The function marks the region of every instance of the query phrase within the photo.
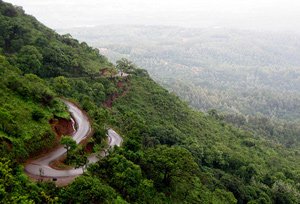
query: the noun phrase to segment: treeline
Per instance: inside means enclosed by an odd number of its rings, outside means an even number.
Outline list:
[[[229,95],[225,92],[216,90],[208,90],[204,88],[199,88],[192,85],[185,85],[184,83],[178,82],[172,82],[172,85],[163,84],[172,92],[177,94],[192,106],[203,111],[208,112],[211,110],[217,110],[218,114],[226,121],[240,128],[247,130],[253,131],[257,134],[281,143],[289,147],[295,147],[299,145],[300,125],[299,116],[300,105],[298,96],[291,93],[279,93],[262,90],[256,90],[253,94],[249,95],[244,90],[241,94],[240,91],[231,91],[237,96]]]
[[[237,83],[234,85],[227,84],[222,88],[217,86],[213,87],[209,86],[215,83],[221,83],[212,80],[209,84],[204,81],[199,80],[199,87],[190,82],[188,83],[181,80],[166,80],[161,83],[171,91],[175,93],[188,102],[194,107],[204,111],[207,111],[211,109],[216,109],[223,112],[230,113],[234,113],[253,116],[260,115],[271,118],[275,118],[288,121],[296,121],[299,119],[300,97],[297,92],[289,91],[281,91],[268,88],[259,87],[250,87]]]
[[[275,119],[275,118],[271,119],[267,117],[261,116],[246,116],[239,114],[221,114],[221,116],[225,121],[243,129],[254,132],[254,134],[266,137],[272,140],[282,144],[289,148],[298,148],[300,143],[300,122],[289,122]]]

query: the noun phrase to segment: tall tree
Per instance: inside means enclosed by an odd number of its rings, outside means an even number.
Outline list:
[[[125,58],[123,58],[119,60],[115,63],[117,64],[116,67],[121,73],[122,75],[125,72],[129,72],[136,68],[135,64],[127,59]]]
[[[174,147],[160,146],[156,148],[151,148],[145,152],[145,159],[144,163],[143,168],[149,177],[149,178],[153,180],[157,188],[164,190],[168,189],[171,191],[176,189],[177,184],[189,184],[191,179],[192,179],[198,171],[198,166],[195,162],[190,152],[185,149],[178,147]]]
[[[36,47],[27,45],[29,46],[24,46],[20,51],[18,55],[18,65],[20,69],[24,71],[24,73],[35,73],[35,74],[39,73],[39,69],[41,68],[42,64],[43,57]]]
[[[62,144],[67,151],[67,158],[68,156],[70,151],[76,149],[77,145],[75,140],[71,139],[73,138],[69,136],[63,136],[61,139],[60,143]]]

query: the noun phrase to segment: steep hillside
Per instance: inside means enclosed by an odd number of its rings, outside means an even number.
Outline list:
[[[99,54],[98,50],[90,47],[85,43],[80,43],[69,35],[60,36],[52,30],[46,27],[40,23],[33,17],[25,14],[21,7],[13,7],[9,4],[1,3],[0,8],[1,15],[0,22],[0,40],[1,52],[10,57],[11,62],[15,65],[19,66],[24,73],[34,73],[43,77],[50,77],[62,75],[75,76],[90,75],[99,72],[100,69],[113,67],[112,66],[105,57]]]
[[[46,82],[35,75],[31,74],[22,75],[21,71],[8,63],[4,56],[0,55],[0,78],[1,82],[0,95],[0,103],[2,104],[0,110],[0,127],[1,149],[1,155],[4,155],[9,158],[22,160],[27,158],[34,153],[48,147],[52,147],[55,143],[55,136],[49,123],[49,119],[60,118],[68,118],[69,116],[63,104],[55,98],[54,92],[47,86]]]
[[[78,38],[86,41],[99,48],[110,60],[115,61],[123,57],[127,58],[147,70],[154,79],[170,91],[174,93],[194,107],[203,111],[214,109],[224,114],[225,120],[241,128],[252,131],[256,134],[262,134],[289,147],[300,145],[300,111],[300,66],[299,55],[300,35],[295,33],[261,32],[249,30],[239,30],[220,28],[187,28],[160,26],[112,26],[100,26],[85,28],[63,29],[59,32],[69,32]]]
[[[0,202],[5,203],[299,203],[300,163],[300,155],[298,149],[290,149],[228,125],[217,113],[205,114],[191,109],[188,105],[153,81],[145,70],[139,69],[125,60],[118,62],[117,68],[126,71],[128,77],[112,76],[116,69],[93,49],[68,37],[63,37],[46,28],[31,17],[24,14],[22,10],[0,1],[1,14],[0,18],[1,30],[10,30],[8,37],[1,32],[2,40],[0,62],[1,93],[0,122],[1,154],[0,167]],[[76,102],[90,117],[94,132],[93,136],[87,143],[92,144],[92,151],[99,151],[105,143],[107,128],[113,127],[125,138],[122,148],[116,148],[98,162],[90,166],[85,173],[68,186],[59,188],[52,182],[33,182],[26,177],[22,169],[22,160],[30,158],[42,148],[51,147],[56,141],[48,121],[54,118],[69,118],[65,108],[57,97],[63,97]],[[48,49],[32,41],[37,35],[46,36],[44,45],[51,50],[51,46],[58,46],[60,51],[54,56],[48,56]],[[69,63],[76,58],[74,53],[81,53],[79,58],[81,65],[75,66]],[[18,28],[25,26],[27,35],[17,35]],[[101,75],[96,72],[105,67],[108,75]],[[84,146],[71,154],[84,153]],[[19,48],[15,47],[15,39],[21,42]],[[61,57],[66,60],[67,64],[61,64]],[[75,43],[70,46],[68,40]]]
[[[289,179],[297,183],[299,180],[298,174],[300,167],[298,164],[300,158],[297,151],[287,151],[284,147],[262,139],[251,134],[234,128],[222,121],[218,120],[217,116],[207,116],[192,110],[175,96],[168,93],[153,81],[147,77],[133,77],[131,80],[131,90],[125,97],[117,101],[114,105],[114,109],[117,113],[117,125],[125,130],[129,140],[129,145],[132,145],[132,141],[137,141],[142,144],[142,148],[156,147],[158,156],[160,153],[155,145],[180,146],[190,151],[200,170],[199,177],[202,183],[210,189],[215,191],[219,189],[225,189],[231,191],[237,199],[239,203],[244,203],[253,200],[257,202],[279,202],[277,197],[280,193],[274,189],[284,189],[280,180],[279,175],[295,175]],[[140,162],[141,165],[147,173],[148,166]],[[273,195],[270,201],[267,195],[271,191]],[[192,189],[194,188],[186,186],[185,189]],[[174,187],[179,184],[174,181]],[[176,192],[174,189],[169,192]],[[161,173],[163,173],[163,169],[160,169]],[[136,137],[137,134],[142,137]],[[182,186],[184,182],[180,181]],[[204,202],[202,199],[198,202]]]

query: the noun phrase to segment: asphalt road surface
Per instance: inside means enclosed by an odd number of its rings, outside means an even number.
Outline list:
[[[30,174],[37,176],[41,176],[53,178],[66,177],[77,176],[83,174],[83,169],[81,168],[66,170],[57,170],[50,167],[50,163],[56,160],[60,157],[66,153],[66,148],[60,147],[51,152],[37,159],[32,161],[25,166],[25,171]],[[72,102],[64,101],[68,108],[70,113],[71,113],[72,117],[75,121],[74,128],[77,127],[72,137],[76,142],[78,144],[88,136],[91,130],[91,125],[87,116],[76,106]],[[123,140],[121,136],[117,134],[113,129],[109,129],[107,134],[108,138],[109,148],[113,148],[115,146],[120,146]],[[99,161],[98,155],[93,154],[88,159],[89,163],[93,163]],[[101,157],[106,156],[106,151],[99,152]]]

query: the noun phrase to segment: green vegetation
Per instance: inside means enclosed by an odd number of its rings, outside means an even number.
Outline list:
[[[82,167],[82,169],[86,168],[86,166],[88,162],[87,154],[84,150],[82,146],[83,145],[77,145],[76,141],[70,136],[62,136],[60,142],[60,144],[64,146],[64,147],[67,151],[66,154],[66,158],[65,163],[71,165],[69,164],[74,165],[75,168],[79,168]]]
[[[106,68],[112,68],[112,64],[108,62],[106,58],[99,54],[98,50],[90,47],[85,43],[80,43],[76,40],[72,38],[69,34],[60,36],[50,29],[38,22],[34,17],[24,14],[24,11],[18,7],[13,7],[9,4],[1,3],[0,8],[1,17],[0,18],[0,44],[3,53],[10,56],[10,60],[13,64],[18,66],[25,73],[33,73],[43,77],[51,77],[63,75],[74,76],[92,75],[96,73],[101,69]]]
[[[101,26],[90,28],[83,28],[65,29],[59,32],[70,32],[79,39],[87,41],[96,47],[100,47],[102,52],[114,62],[123,57],[130,59],[140,66],[146,69],[155,80],[197,109],[204,111],[215,109],[223,115],[226,121],[246,130],[251,130],[255,134],[264,136],[289,147],[299,147],[300,108],[299,104],[300,98],[300,75],[299,68],[300,64],[299,47],[300,38],[299,34],[268,32],[259,32],[247,30],[237,30],[221,28],[207,28],[203,29],[160,26]],[[122,37],[120,37],[120,30],[122,30]]]
[[[117,194],[114,189],[107,185],[102,182],[97,178],[89,176],[82,176],[78,178],[71,184],[71,185],[61,191],[60,194],[61,199],[60,202],[65,203],[116,203],[120,204],[125,203]]]
[[[73,140],[71,136],[63,136],[61,139],[60,144],[62,144],[67,151],[67,158],[69,155],[69,151],[75,150],[77,146],[76,141]]]
[[[55,145],[55,136],[49,123],[49,119],[57,117],[69,117],[65,106],[58,100],[54,98],[55,94],[47,85],[46,82],[35,75],[31,74],[22,75],[18,69],[10,65],[8,61],[0,54],[0,78],[1,82],[0,93],[0,103],[2,104],[0,110],[0,121],[1,155],[5,155],[9,158],[22,160],[27,158],[31,155],[40,151],[46,148],[49,148]]]
[[[188,163],[189,159],[184,159],[184,170],[193,172],[194,179],[189,178],[186,173],[177,173],[184,176],[180,178],[180,185],[175,183],[176,188],[183,184],[182,189],[189,189],[190,196],[196,194],[189,185],[202,186],[202,191],[212,193],[221,192],[227,195],[226,191],[232,192],[239,203],[246,203],[252,201],[268,203],[273,202],[277,199],[278,193],[277,185],[283,181],[282,191],[286,190],[289,198],[283,203],[294,203],[299,197],[298,183],[299,179],[299,155],[297,150],[289,150],[282,146],[253,135],[248,132],[242,131],[212,117],[193,111],[175,96],[168,94],[166,90],[156,85],[156,83],[147,77],[138,76],[131,79],[131,89],[129,93],[115,103],[113,111],[115,115],[116,125],[124,130],[127,137],[125,144],[125,156],[144,167],[144,159],[149,161],[150,166],[146,165],[144,169],[148,178],[152,178],[155,183],[160,175],[154,172],[155,160],[160,161],[162,166],[157,165],[157,169],[161,171],[169,166],[166,160],[171,162],[175,159],[177,166],[181,163],[175,155],[182,157],[190,155],[175,148],[177,152],[162,150],[159,145],[178,146],[189,150],[192,154],[198,170],[194,172]],[[171,188],[168,193],[166,193],[167,185],[162,174],[157,189],[161,189],[168,195],[172,198],[181,193]],[[200,179],[199,183],[191,184],[191,179],[195,182]],[[170,158],[164,159],[164,151]],[[171,167],[177,170],[180,171],[180,167]],[[137,156],[129,152],[136,152]],[[151,156],[154,152],[157,156]],[[141,159],[138,155],[144,155]],[[186,177],[187,183],[183,182]],[[199,195],[198,198],[205,199]],[[209,200],[202,200],[203,203]],[[157,177],[152,177],[152,173]],[[175,198],[171,202],[176,202]]]
[[[60,36],[46,28],[29,16],[25,15],[21,9],[0,1],[0,17],[1,31],[8,30],[10,34],[6,36],[0,31],[2,53],[0,57],[0,101],[2,105],[0,109],[1,158],[0,163],[0,202],[5,203],[300,203],[300,152],[295,148],[289,148],[227,124],[215,110],[207,114],[192,110],[188,105],[153,81],[144,70],[137,68],[126,60],[119,61],[117,68],[131,73],[128,77],[106,77],[95,74],[101,67],[111,65],[91,48],[83,49],[83,43],[79,44],[68,36]],[[45,148],[55,145],[55,137],[48,120],[55,118],[69,117],[63,104],[57,97],[63,97],[78,103],[90,116],[94,132],[91,142],[96,146],[103,145],[106,139],[106,128],[112,127],[118,130],[124,138],[124,145],[120,148],[116,147],[107,157],[88,167],[87,171],[68,186],[59,188],[52,183],[33,182],[29,180],[23,171],[21,162]],[[64,136],[62,142],[69,151],[68,159],[78,167],[86,163],[86,156],[82,146],[75,148],[74,142]],[[83,65],[73,66],[68,64],[76,52],[81,52]],[[53,53],[42,46],[51,46],[55,44],[60,48]],[[18,29],[9,30],[14,27],[19,28],[26,28],[27,32],[18,35]],[[38,36],[47,36],[37,44],[34,39]],[[98,65],[90,67],[94,63]]]

